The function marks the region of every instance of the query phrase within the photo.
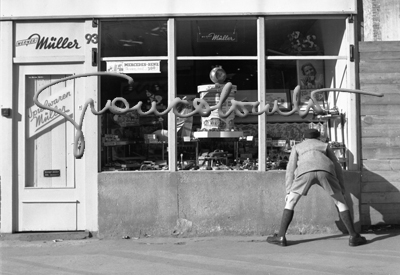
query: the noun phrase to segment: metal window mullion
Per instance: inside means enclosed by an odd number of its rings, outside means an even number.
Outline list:
[[[269,60],[347,60],[348,58],[348,56],[336,56],[334,55],[330,56],[327,55],[323,56],[267,56],[266,59]]]
[[[176,58],[178,59],[176,60],[257,60],[257,56],[180,56]]]
[[[265,105],[266,92],[266,80],[265,76],[266,64],[265,41],[265,23],[264,17],[259,17],[257,21],[257,57],[258,79],[258,100],[260,103],[260,109]],[[266,145],[266,129],[267,117],[265,113],[258,116],[258,171],[266,171],[266,152],[267,154]]]
[[[359,105],[359,95],[353,93],[349,93],[350,100],[348,100],[347,113],[347,135],[345,135],[348,150],[347,156],[348,162],[348,170],[359,171],[361,166],[360,164],[361,160],[360,153],[360,140]],[[356,65],[355,67],[356,62],[350,60],[350,46],[356,43],[355,37],[356,33],[355,29],[356,23],[356,17],[352,23],[346,20],[347,46],[348,51],[347,60],[347,87],[351,89],[357,89],[355,81],[356,77]],[[356,48],[355,53],[359,50]],[[344,131],[345,127],[341,130]]]
[[[175,27],[175,19],[172,18],[168,20],[167,26],[168,30],[167,40],[168,54],[168,94],[168,107],[171,103],[176,96],[176,50]],[[177,155],[177,146],[176,123],[175,113],[169,111],[168,116],[168,159],[169,171],[177,171],[176,157]]]
[[[123,57],[103,57],[99,60],[104,61],[126,61],[139,61],[146,60],[144,61],[155,60],[168,60],[168,56],[125,56]]]

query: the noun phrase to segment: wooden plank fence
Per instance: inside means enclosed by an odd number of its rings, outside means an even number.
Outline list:
[[[400,224],[400,41],[375,41],[371,42],[360,42],[359,46],[360,60],[360,90],[383,93],[384,97],[361,96],[360,100],[362,161],[363,165],[361,176],[361,226],[367,226],[381,224]]]

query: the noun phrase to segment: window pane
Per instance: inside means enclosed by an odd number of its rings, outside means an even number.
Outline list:
[[[342,55],[347,53],[342,51],[341,46],[343,41],[345,28],[345,19],[340,19],[265,19],[266,39],[266,51],[267,55]]]
[[[167,134],[168,128],[167,119],[167,115],[159,117],[154,115],[139,116],[136,111],[121,115],[114,114],[108,111],[101,116],[102,160],[102,170],[156,170],[167,169],[168,151],[168,141]],[[133,90],[128,89],[127,81],[123,78],[111,77],[101,77],[101,108],[103,108],[108,100],[112,100],[117,97],[123,97],[128,103],[130,108],[138,104],[139,100],[143,103],[142,108],[143,111],[148,111],[151,106],[151,102],[155,101],[157,110],[161,112],[166,109],[167,103],[167,61],[160,61],[160,73],[150,73],[126,74],[134,79]],[[102,62],[102,71],[106,70],[106,63]],[[116,103],[122,108],[126,106],[120,101]]]
[[[101,57],[111,57],[134,56],[167,56],[167,20],[140,20],[130,20],[106,22],[106,21],[101,23]]]
[[[177,21],[177,56],[255,56],[257,53],[257,44],[256,19],[246,20],[241,20],[225,18],[223,19],[217,19],[181,20]]]
[[[72,139],[74,135],[74,129],[73,125],[60,116],[49,110],[40,108],[33,102],[33,96],[42,88],[46,85],[66,77],[66,75],[35,75],[33,76],[26,76],[26,107],[28,111],[26,130],[27,134],[26,139],[26,153],[25,157],[26,169],[26,180],[25,187],[51,188],[74,187],[74,180],[69,180],[74,174],[74,166],[69,157],[73,154]],[[73,99],[75,91],[75,81],[69,80],[49,87],[41,92],[38,98],[41,103],[46,105],[46,102],[52,102],[57,101],[57,108],[69,115],[74,115],[74,104]]]
[[[183,168],[197,166],[196,169],[221,170],[256,170],[258,154],[258,116],[252,116],[243,118],[233,115],[226,118],[220,117],[217,112],[213,112],[207,117],[194,116],[191,137],[191,143],[185,141],[178,137],[178,161]],[[229,109],[231,98],[240,101],[257,101],[257,61],[219,60],[221,61],[179,61],[177,65],[177,77],[178,97],[195,97],[204,99],[211,107],[218,103],[221,89],[210,79],[210,71],[217,66],[221,67],[226,73],[226,79],[224,83],[230,82],[234,85],[227,101],[225,112]],[[197,148],[197,154],[188,154],[188,145]]]

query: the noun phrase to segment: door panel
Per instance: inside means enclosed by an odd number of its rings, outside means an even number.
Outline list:
[[[20,112],[22,118],[19,130],[19,194],[19,220],[18,231],[70,231],[81,230],[84,225],[79,217],[83,216],[84,206],[82,202],[83,188],[76,183],[75,168],[75,160],[73,154],[73,146],[75,130],[72,124],[56,113],[48,110],[39,108],[34,104],[33,99],[36,92],[46,85],[72,74],[72,67],[68,71],[66,66],[53,66],[46,69],[29,66],[20,66],[19,99],[21,108]],[[43,104],[61,109],[74,119],[75,109],[76,80],[69,80],[49,87],[39,94],[38,100]],[[31,74],[31,72],[44,72],[48,74]],[[83,81],[77,86],[83,88]]]
[[[73,231],[77,230],[77,212],[78,202],[34,202],[30,203],[25,201],[22,205],[22,210],[24,214],[22,221],[22,231]]]

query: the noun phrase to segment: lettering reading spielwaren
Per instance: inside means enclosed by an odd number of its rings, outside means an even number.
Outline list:
[[[60,116],[60,112],[62,113],[68,113],[71,111],[64,105],[62,105],[64,100],[71,96],[71,92],[67,92],[51,100],[46,100],[43,104],[47,107],[53,108],[59,111],[57,112],[51,109],[47,110],[43,108],[39,108],[33,111],[32,108],[29,108],[28,113],[28,117],[31,124],[33,120],[35,124],[36,132]]]

